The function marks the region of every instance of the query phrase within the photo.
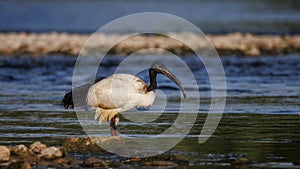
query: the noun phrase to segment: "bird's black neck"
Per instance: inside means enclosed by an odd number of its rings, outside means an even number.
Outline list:
[[[150,91],[155,91],[153,90],[157,89],[157,81],[156,83],[157,71],[155,69],[151,68],[149,70],[150,84],[148,88],[147,89],[148,93]]]

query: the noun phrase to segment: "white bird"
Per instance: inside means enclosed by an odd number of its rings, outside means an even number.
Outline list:
[[[184,98],[186,97],[184,89],[182,86],[180,81],[162,64],[158,62],[154,62],[151,66],[149,70],[150,83],[149,87],[143,80],[133,75],[127,74],[114,74],[97,82],[89,88],[88,93],[86,98],[87,104],[91,107],[95,109],[95,119],[99,119],[99,124],[103,121],[107,122],[110,121],[110,125],[111,133],[114,136],[118,135],[116,130],[116,126],[119,120],[118,114],[122,112],[127,111],[133,108],[148,107],[152,105],[155,99],[155,91],[157,88],[157,84],[156,80],[157,74],[163,74],[174,82],[178,85],[183,94]]]

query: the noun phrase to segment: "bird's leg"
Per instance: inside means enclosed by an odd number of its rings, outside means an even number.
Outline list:
[[[118,136],[117,126],[116,128],[116,126],[118,122],[118,118],[116,114],[114,117],[110,119],[110,125],[111,135],[114,136]]]

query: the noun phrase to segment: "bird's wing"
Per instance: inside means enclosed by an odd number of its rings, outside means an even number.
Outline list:
[[[73,108],[74,106],[73,99],[73,95],[75,92],[76,96],[79,96],[74,100],[76,101],[75,104],[79,106],[87,107],[86,102],[86,98],[89,88],[94,84],[98,82],[103,79],[104,79],[104,77],[101,77],[97,78],[93,81],[89,81],[85,84],[78,87],[73,88],[72,90],[65,94],[63,100],[62,99],[62,103],[64,107],[64,108],[68,109],[69,108]]]
[[[131,76],[129,76],[126,74],[116,74],[104,79],[93,85],[89,90],[87,97],[87,103],[92,107],[106,109],[116,109],[124,106],[128,101],[128,96],[127,98],[130,89],[128,84],[128,80],[129,82]]]

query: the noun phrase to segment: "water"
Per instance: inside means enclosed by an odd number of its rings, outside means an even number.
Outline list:
[[[299,33],[300,27],[300,6],[298,0],[287,0],[283,1],[277,0],[266,0],[262,1],[258,0],[203,0],[199,1],[195,0],[166,0],[162,1],[150,0],[143,1],[135,0],[126,1],[118,0],[88,0],[90,1],[80,0],[73,1],[67,0],[28,0],[24,1],[16,0],[0,1],[0,31],[18,31],[41,32],[55,31],[80,32],[94,32],[105,24],[125,15],[141,12],[161,12],[173,14],[186,19],[196,25],[202,30],[207,33],[217,33],[238,31],[260,33],[271,33],[282,34]],[[128,32],[134,30],[124,30]]]
[[[253,58],[248,57],[242,58],[234,56],[222,57],[222,61],[226,74],[228,91],[227,103],[223,117],[218,127],[211,138],[203,144],[198,144],[198,136],[203,125],[210,102],[209,95],[210,91],[208,77],[202,66],[198,64],[196,57],[192,56],[182,58],[191,68],[194,73],[200,75],[196,78],[200,88],[188,87],[189,91],[200,90],[202,98],[198,116],[194,126],[191,131],[183,141],[167,153],[175,154],[189,160],[190,165],[213,167],[230,168],[230,159],[235,157],[244,156],[254,161],[253,167],[265,167],[296,168],[292,163],[299,160],[300,140],[299,136],[300,116],[300,63],[299,54],[272,57],[268,56]],[[51,55],[40,57],[0,57],[0,144],[11,145],[22,143],[31,143],[35,141],[41,141],[48,144],[58,145],[63,138],[84,136],[85,132],[80,125],[74,110],[66,110],[61,107],[61,98],[71,87],[73,68],[76,58],[72,57]],[[121,117],[121,122],[119,128],[120,132],[126,135],[138,137],[159,134],[171,125],[177,117],[180,93],[169,80],[162,78],[159,86],[169,98],[166,110],[156,121],[144,125]],[[107,56],[103,63],[102,75],[110,75],[124,58],[119,56]],[[151,63],[156,57],[150,56],[140,56],[135,58],[136,62],[133,62],[127,67],[133,71],[137,68],[138,63],[144,61]],[[138,74],[142,79],[147,79],[147,71],[143,71]],[[197,100],[191,99],[187,101],[192,105],[199,104]],[[184,113],[196,113],[188,110]],[[151,115],[155,115],[155,109]]]

